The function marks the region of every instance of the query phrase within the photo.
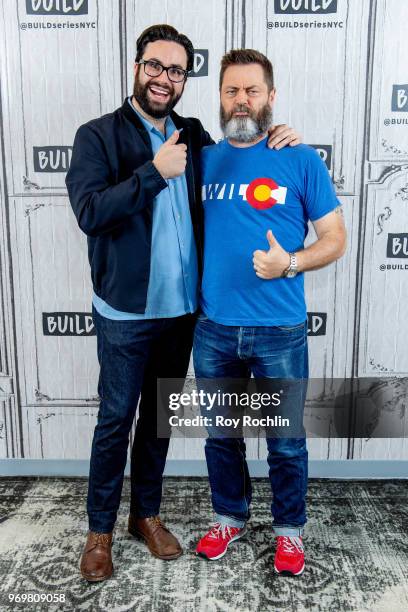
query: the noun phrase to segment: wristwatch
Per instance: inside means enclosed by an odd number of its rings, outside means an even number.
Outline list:
[[[282,274],[282,277],[291,278],[295,277],[297,275],[298,271],[297,261],[297,257],[295,253],[289,253],[290,257],[290,263],[289,267],[284,270]]]

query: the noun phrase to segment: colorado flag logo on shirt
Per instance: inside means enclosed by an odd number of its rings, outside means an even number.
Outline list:
[[[247,187],[245,195],[245,198],[253,208],[262,210],[270,208],[276,204],[284,204],[286,199],[287,187],[279,186],[273,179],[265,178],[259,178],[252,181]]]
[[[286,199],[287,187],[278,185],[273,179],[263,177],[255,179],[248,184],[222,183],[202,185],[202,200],[230,200],[238,196],[244,201],[248,202],[253,208],[260,210],[265,210],[270,208],[277,204],[283,205]]]

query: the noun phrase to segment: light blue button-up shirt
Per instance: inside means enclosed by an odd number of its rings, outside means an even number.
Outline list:
[[[176,178],[167,179],[168,187],[162,190],[154,199],[150,274],[147,295],[146,310],[144,314],[139,314],[120,311],[113,308],[94,293],[93,302],[96,309],[102,316],[117,320],[169,318],[193,312],[197,309],[198,299],[198,274],[197,255],[189,207],[186,179],[184,173]],[[154,155],[176,129],[173,121],[168,116],[165,123],[166,137],[138,112],[137,112],[128,97],[128,102],[148,131]]]

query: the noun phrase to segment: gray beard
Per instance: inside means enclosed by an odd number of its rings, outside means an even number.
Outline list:
[[[260,111],[257,117],[255,118],[249,116],[245,117],[232,117],[228,121],[221,106],[220,110],[220,125],[225,137],[242,143],[249,143],[254,141],[260,136],[266,133],[272,124],[272,111],[269,105],[265,105]]]
[[[229,120],[225,125],[223,129],[225,138],[245,143],[254,142],[261,133],[257,124],[251,117],[237,117]]]

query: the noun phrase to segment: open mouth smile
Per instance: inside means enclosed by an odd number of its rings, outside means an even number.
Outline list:
[[[168,100],[167,99],[171,96],[167,90],[160,87],[151,85],[150,87],[149,85],[149,90],[152,95],[152,97],[158,101],[159,101],[163,102]]]

